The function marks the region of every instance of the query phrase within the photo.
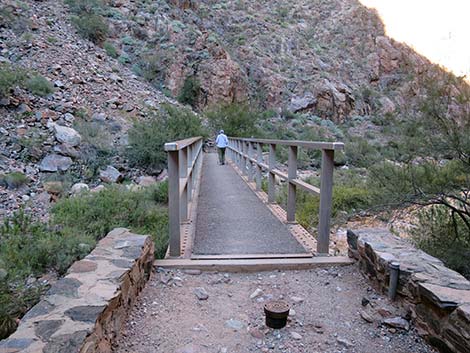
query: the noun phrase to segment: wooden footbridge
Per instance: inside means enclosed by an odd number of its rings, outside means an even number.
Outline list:
[[[348,257],[330,256],[330,227],[335,151],[344,149],[344,143],[230,138],[227,150],[228,164],[218,165],[216,153],[205,153],[201,136],[165,144],[165,149],[168,153],[170,243],[166,259],[157,261],[157,266],[177,268],[212,269],[231,271],[247,270],[300,269],[326,265],[351,263]],[[314,237],[295,221],[296,196],[298,188],[320,196],[320,204],[318,234]],[[322,150],[320,189],[298,178],[297,169],[299,148]],[[279,180],[287,183],[287,205],[286,210],[276,203],[276,185]],[[283,145],[288,151],[287,174],[279,169],[276,160],[276,149]],[[267,194],[262,189],[264,175],[267,180]]]

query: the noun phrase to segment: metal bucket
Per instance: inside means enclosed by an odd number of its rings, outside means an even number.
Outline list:
[[[266,317],[266,325],[271,328],[280,329],[286,326],[289,313],[290,309],[290,305],[283,301],[271,301],[264,305],[264,310]]]

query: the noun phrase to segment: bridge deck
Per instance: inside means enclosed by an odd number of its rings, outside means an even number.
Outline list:
[[[217,165],[217,155],[213,153],[207,153],[204,159],[198,205],[195,240],[192,254],[207,255],[218,254],[285,254],[306,253],[305,249],[295,239],[284,224],[280,222],[256,196],[245,183],[229,165]]]

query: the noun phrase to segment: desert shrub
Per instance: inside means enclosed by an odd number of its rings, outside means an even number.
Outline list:
[[[73,262],[86,256],[94,247],[97,241],[106,235],[112,229],[118,227],[126,227],[137,233],[151,235],[155,243],[156,256],[162,258],[165,254],[168,243],[168,222],[167,209],[164,203],[167,201],[167,182],[136,191],[132,191],[122,186],[112,186],[98,193],[84,193],[72,198],[62,199],[53,207],[50,224],[36,222],[21,211],[4,221],[0,228],[0,339],[8,337],[16,328],[16,319],[20,317],[37,302],[45,288],[41,282],[27,283],[29,279],[38,277],[50,270],[63,275]]]
[[[368,190],[361,186],[360,187],[339,185],[334,187],[332,201],[332,215],[333,223],[347,221],[343,217],[353,214],[360,210],[367,208],[370,204],[370,195]],[[320,205],[320,197],[301,191],[298,192],[296,217],[298,222],[307,229],[315,231],[318,224],[318,220]]]
[[[99,13],[101,14],[106,8],[105,3],[101,0],[67,0],[64,2],[68,5],[71,12],[76,14],[89,13],[94,14]]]
[[[462,274],[468,279],[470,279],[470,231],[459,216],[443,206],[435,205],[421,211],[418,218],[417,226],[412,232],[412,238],[417,246],[426,252],[443,260],[446,266]]]
[[[26,88],[30,91],[35,95],[42,96],[46,96],[53,93],[54,91],[54,86],[45,77],[38,75],[34,75],[26,81]]]
[[[260,135],[258,125],[261,119],[261,114],[248,105],[244,104],[233,103],[231,104],[211,108],[205,113],[209,121],[209,125],[212,131],[216,131],[223,129],[228,136],[241,137],[256,137]]]
[[[24,83],[27,77],[27,75],[25,71],[18,68],[14,68],[10,65],[5,63],[0,63],[0,97],[8,97],[12,89],[16,86],[23,86]]]
[[[332,199],[332,222],[336,224],[345,222],[347,217],[367,209],[371,206],[373,201],[371,193],[364,179],[359,175],[353,171],[337,171],[334,176],[334,185]],[[307,192],[298,188],[296,202],[296,220],[305,228],[315,233],[318,225],[320,202],[320,197]],[[283,186],[278,190],[277,197],[277,201],[284,209],[287,205],[287,187]],[[319,187],[320,183],[319,178],[307,178],[309,184]]]
[[[152,116],[150,120],[135,123],[132,129],[129,130],[129,144],[127,154],[129,161],[132,165],[137,166],[151,170],[160,170],[165,166],[167,157],[164,148],[164,143],[181,139],[198,136],[204,136],[206,133],[201,123],[201,119],[188,109],[181,109],[168,105],[164,105],[162,111]]]
[[[54,223],[61,226],[62,232],[71,236],[85,235],[97,240],[105,236],[108,232],[117,227],[125,227],[136,233],[145,234],[150,234],[155,242],[156,256],[160,257],[164,256],[168,241],[168,229],[167,208],[161,203],[163,191],[167,190],[165,183],[137,191],[132,191],[123,186],[112,186],[98,193],[84,193],[79,196],[60,200],[52,209],[52,218]]]
[[[65,4],[69,5],[70,11],[75,15],[71,18],[73,23],[77,29],[78,33],[84,38],[96,43],[102,43],[107,37],[109,29],[106,21],[103,15],[105,13],[106,7],[105,3],[100,0],[67,0]]]
[[[50,270],[62,273],[75,261],[85,256],[94,247],[94,239],[86,235],[82,234],[71,236],[57,231],[33,220],[22,212],[18,212],[10,218],[6,218],[0,228],[0,270],[1,274],[0,283],[0,339],[8,337],[16,327],[16,318],[20,318],[26,311],[38,301],[41,293],[45,288],[43,284],[37,282],[26,285],[27,279],[37,277]]]
[[[16,189],[28,183],[29,181],[28,177],[22,173],[18,172],[10,172],[12,173],[4,174],[6,175],[0,174],[0,186],[2,186],[9,189]]]
[[[170,60],[166,54],[162,51],[158,51],[157,53],[145,54],[140,57],[138,67],[139,65],[141,75],[147,80],[153,84],[157,84],[163,81],[165,77],[166,69],[170,64]]]
[[[82,140],[80,148],[80,158],[86,166],[83,175],[86,179],[92,179],[98,175],[101,168],[109,164],[110,159],[114,154],[112,137],[105,125],[101,123],[92,121],[80,120],[74,124],[75,129],[79,132],[82,137]]]
[[[94,43],[102,43],[107,37],[109,29],[107,24],[104,18],[100,15],[94,14],[90,14],[86,13],[86,14],[75,16],[72,20],[77,29],[78,33],[84,38],[93,42]]]
[[[378,162],[381,158],[378,148],[370,143],[367,139],[358,137],[349,137],[345,144],[345,159],[347,163],[353,166],[365,168],[369,167]]]
[[[192,76],[188,76],[185,80],[180,92],[177,98],[180,103],[189,105],[193,107],[195,106],[198,100],[199,95],[200,91],[200,84],[196,77]]]
[[[106,51],[107,55],[113,58],[117,58],[119,56],[117,50],[112,43],[108,42],[105,42],[103,45],[104,50]]]

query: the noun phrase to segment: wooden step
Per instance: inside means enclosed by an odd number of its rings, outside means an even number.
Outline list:
[[[179,258],[159,260],[155,261],[155,266],[170,269],[197,269],[203,271],[241,272],[273,271],[274,270],[304,270],[318,267],[339,266],[350,265],[354,263],[354,260],[347,257],[339,256],[337,257],[322,257],[300,258],[286,258],[282,259],[276,258],[252,259],[208,259],[204,260],[184,259]]]
[[[298,258],[310,258],[314,256],[310,253],[297,253],[295,254],[226,254],[212,255],[192,254],[191,257],[192,260],[219,260],[240,259],[275,259]]]

